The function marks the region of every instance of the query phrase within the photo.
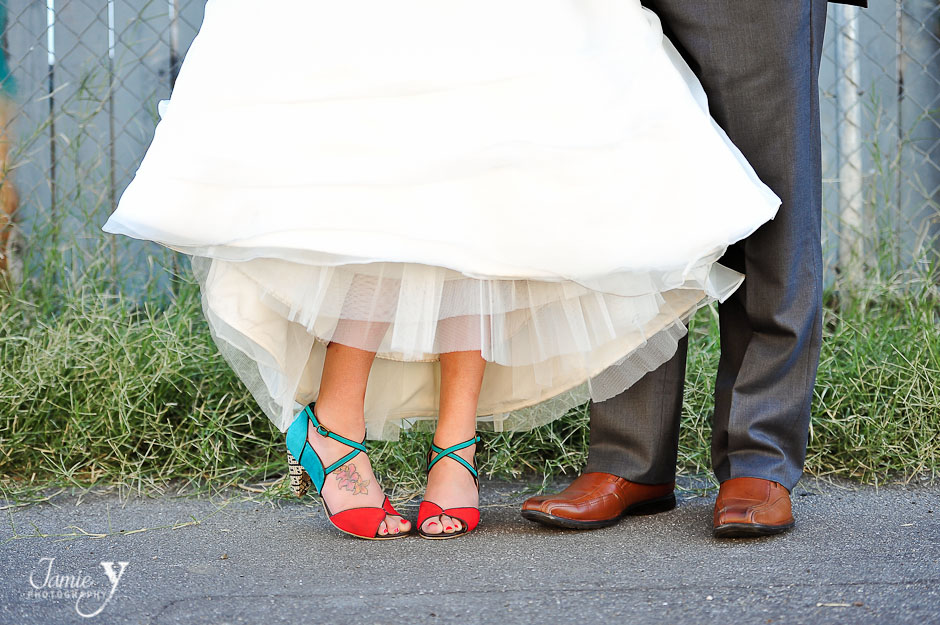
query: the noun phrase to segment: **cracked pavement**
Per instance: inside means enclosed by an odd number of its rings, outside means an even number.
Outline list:
[[[451,541],[428,541],[416,537],[384,542],[356,540],[331,528],[316,498],[272,499],[233,488],[210,495],[121,498],[117,493],[58,494],[44,502],[20,506],[1,500],[0,623],[14,625],[73,623],[143,624],[200,623],[384,623],[402,621],[425,623],[568,623],[599,622],[668,623],[746,622],[751,623],[940,623],[940,485],[871,487],[804,479],[793,492],[797,528],[779,537],[717,541],[711,537],[710,522],[716,491],[688,478],[680,481],[678,509],[654,516],[629,518],[611,528],[583,532],[547,529],[520,518],[518,510],[529,484],[483,481],[483,522],[475,533]],[[56,583],[96,593],[79,600],[57,595]],[[413,517],[418,507],[415,500],[402,507]]]

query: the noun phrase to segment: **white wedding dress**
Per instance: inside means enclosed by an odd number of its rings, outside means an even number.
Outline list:
[[[316,400],[326,344],[333,341],[378,352],[365,400],[368,437],[394,440],[402,428],[426,424],[436,416],[440,375],[438,353],[480,349],[487,362],[478,414],[480,423],[498,430],[529,428],[547,422],[588,399],[609,399],[670,358],[686,329],[683,323],[698,307],[733,293],[744,277],[715,263],[727,247],[775,216],[780,202],[710,117],[702,88],[665,36],[656,15],[629,0],[208,0],[204,24],[189,49],[170,100],[160,102],[161,117],[151,146],[103,230],[157,242],[191,256],[209,326],[221,352],[277,427],[284,432],[303,405]]]

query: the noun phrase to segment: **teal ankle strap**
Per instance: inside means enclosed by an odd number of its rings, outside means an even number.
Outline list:
[[[304,409],[304,411],[311,421],[318,434],[335,440],[353,448],[354,450],[324,469],[323,474],[327,475],[332,471],[347,463],[360,453],[367,452],[366,448],[362,442],[356,442],[337,434],[320,424],[311,406],[313,404],[308,404]]]
[[[471,439],[444,449],[443,449],[431,442],[431,451],[437,454],[432,461],[430,458],[430,452],[427,470],[428,471],[440,460],[445,457],[449,457],[455,460],[464,466],[473,476],[475,480],[478,479],[478,472],[473,466],[461,457],[455,454],[455,452],[480,442],[481,438],[477,435]]]

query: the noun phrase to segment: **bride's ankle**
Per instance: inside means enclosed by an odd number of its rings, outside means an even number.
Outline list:
[[[448,433],[442,434],[438,431],[432,438],[431,445],[429,451],[432,458],[440,457],[440,460],[434,464],[444,461],[452,461],[452,459],[447,459],[443,452],[456,445],[461,447],[451,452],[475,466],[475,458],[480,442],[475,432],[471,432],[469,435]]]
[[[348,410],[334,409],[329,406],[322,406],[316,403],[313,407],[313,413],[323,430],[317,430],[320,434],[325,436],[328,431],[353,441],[362,441],[365,437],[365,426],[363,410]]]

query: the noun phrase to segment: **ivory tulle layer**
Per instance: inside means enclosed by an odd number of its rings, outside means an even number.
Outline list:
[[[302,405],[316,398],[325,346],[331,340],[378,352],[365,401],[369,437],[396,438],[399,427],[435,417],[441,352],[480,349],[488,362],[479,412],[481,420],[503,429],[528,428],[548,421],[591,396],[598,401],[620,392],[673,354],[691,311],[736,289],[742,277],[715,263],[725,249],[773,217],[780,203],[710,117],[702,88],[663,34],[658,19],[635,0],[362,0],[351,4],[313,0],[271,0],[258,12],[256,0],[208,0],[204,24],[188,52],[170,100],[163,103],[153,143],[104,230],[155,241],[193,256],[193,268],[202,288],[204,310],[220,350],[282,432]]]

